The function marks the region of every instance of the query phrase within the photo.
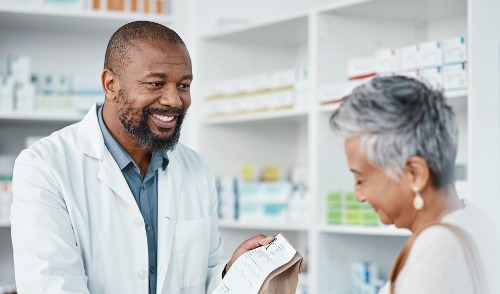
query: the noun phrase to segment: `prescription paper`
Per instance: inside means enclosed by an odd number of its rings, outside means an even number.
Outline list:
[[[289,243],[282,234],[278,234],[273,242],[268,245],[259,247],[243,254],[235,261],[222,281],[211,294],[257,294],[268,275],[276,269],[291,261],[297,252]]]

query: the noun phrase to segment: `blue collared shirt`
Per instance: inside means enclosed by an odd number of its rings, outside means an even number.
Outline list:
[[[158,170],[160,167],[165,170],[169,161],[166,151],[156,152],[152,153],[151,162],[143,179],[139,168],[130,156],[108,131],[103,121],[102,113],[103,105],[98,109],[98,120],[104,138],[104,142],[107,148],[117,163],[134,197],[144,219],[148,246],[149,268],[149,294],[156,294],[157,276],[156,270],[157,266],[157,220],[158,212],[157,208],[158,188]]]

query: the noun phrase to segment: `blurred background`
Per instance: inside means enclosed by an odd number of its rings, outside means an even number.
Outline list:
[[[410,232],[381,224],[371,207],[354,201],[353,177],[347,169],[342,140],[334,136],[329,128],[329,117],[341,99],[356,86],[376,75],[402,74],[421,79],[435,87],[442,88],[458,119],[460,137],[456,168],[458,193],[487,212],[500,228],[500,90],[500,20],[494,11],[500,11],[500,2],[493,0],[480,1],[464,0],[267,0],[239,1],[221,0],[0,0],[0,293],[15,293],[14,274],[9,222],[12,170],[16,155],[36,140],[81,119],[93,104],[104,99],[100,81],[106,46],[111,34],[123,24],[136,20],[150,20],[172,27],[184,40],[192,56],[195,78],[192,87],[192,103],[180,140],[201,154],[216,175],[219,200],[219,227],[224,238],[226,254],[230,255],[242,241],[256,234],[275,235],[282,232],[304,257],[303,271],[300,275],[297,293],[352,293],[375,294],[387,278],[394,258]]]

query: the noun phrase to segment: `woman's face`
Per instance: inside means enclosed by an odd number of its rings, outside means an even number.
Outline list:
[[[373,166],[360,151],[360,143],[359,138],[350,138],[345,141],[345,150],[349,167],[353,174],[355,179],[354,188],[357,201],[362,202],[367,201],[378,215],[382,223],[387,224],[394,224],[400,228],[410,228],[412,223],[415,218],[415,210],[412,204],[414,195],[407,175],[403,174],[398,183],[384,173],[381,169]]]

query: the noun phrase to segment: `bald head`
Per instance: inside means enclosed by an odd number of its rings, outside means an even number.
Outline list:
[[[176,32],[167,27],[157,23],[146,21],[135,21],[127,24],[119,28],[112,36],[107,47],[105,56],[104,69],[108,69],[115,74],[119,75],[127,64],[127,60],[130,59],[129,50],[134,41],[163,41],[170,44],[177,44],[185,46],[183,41]]]

